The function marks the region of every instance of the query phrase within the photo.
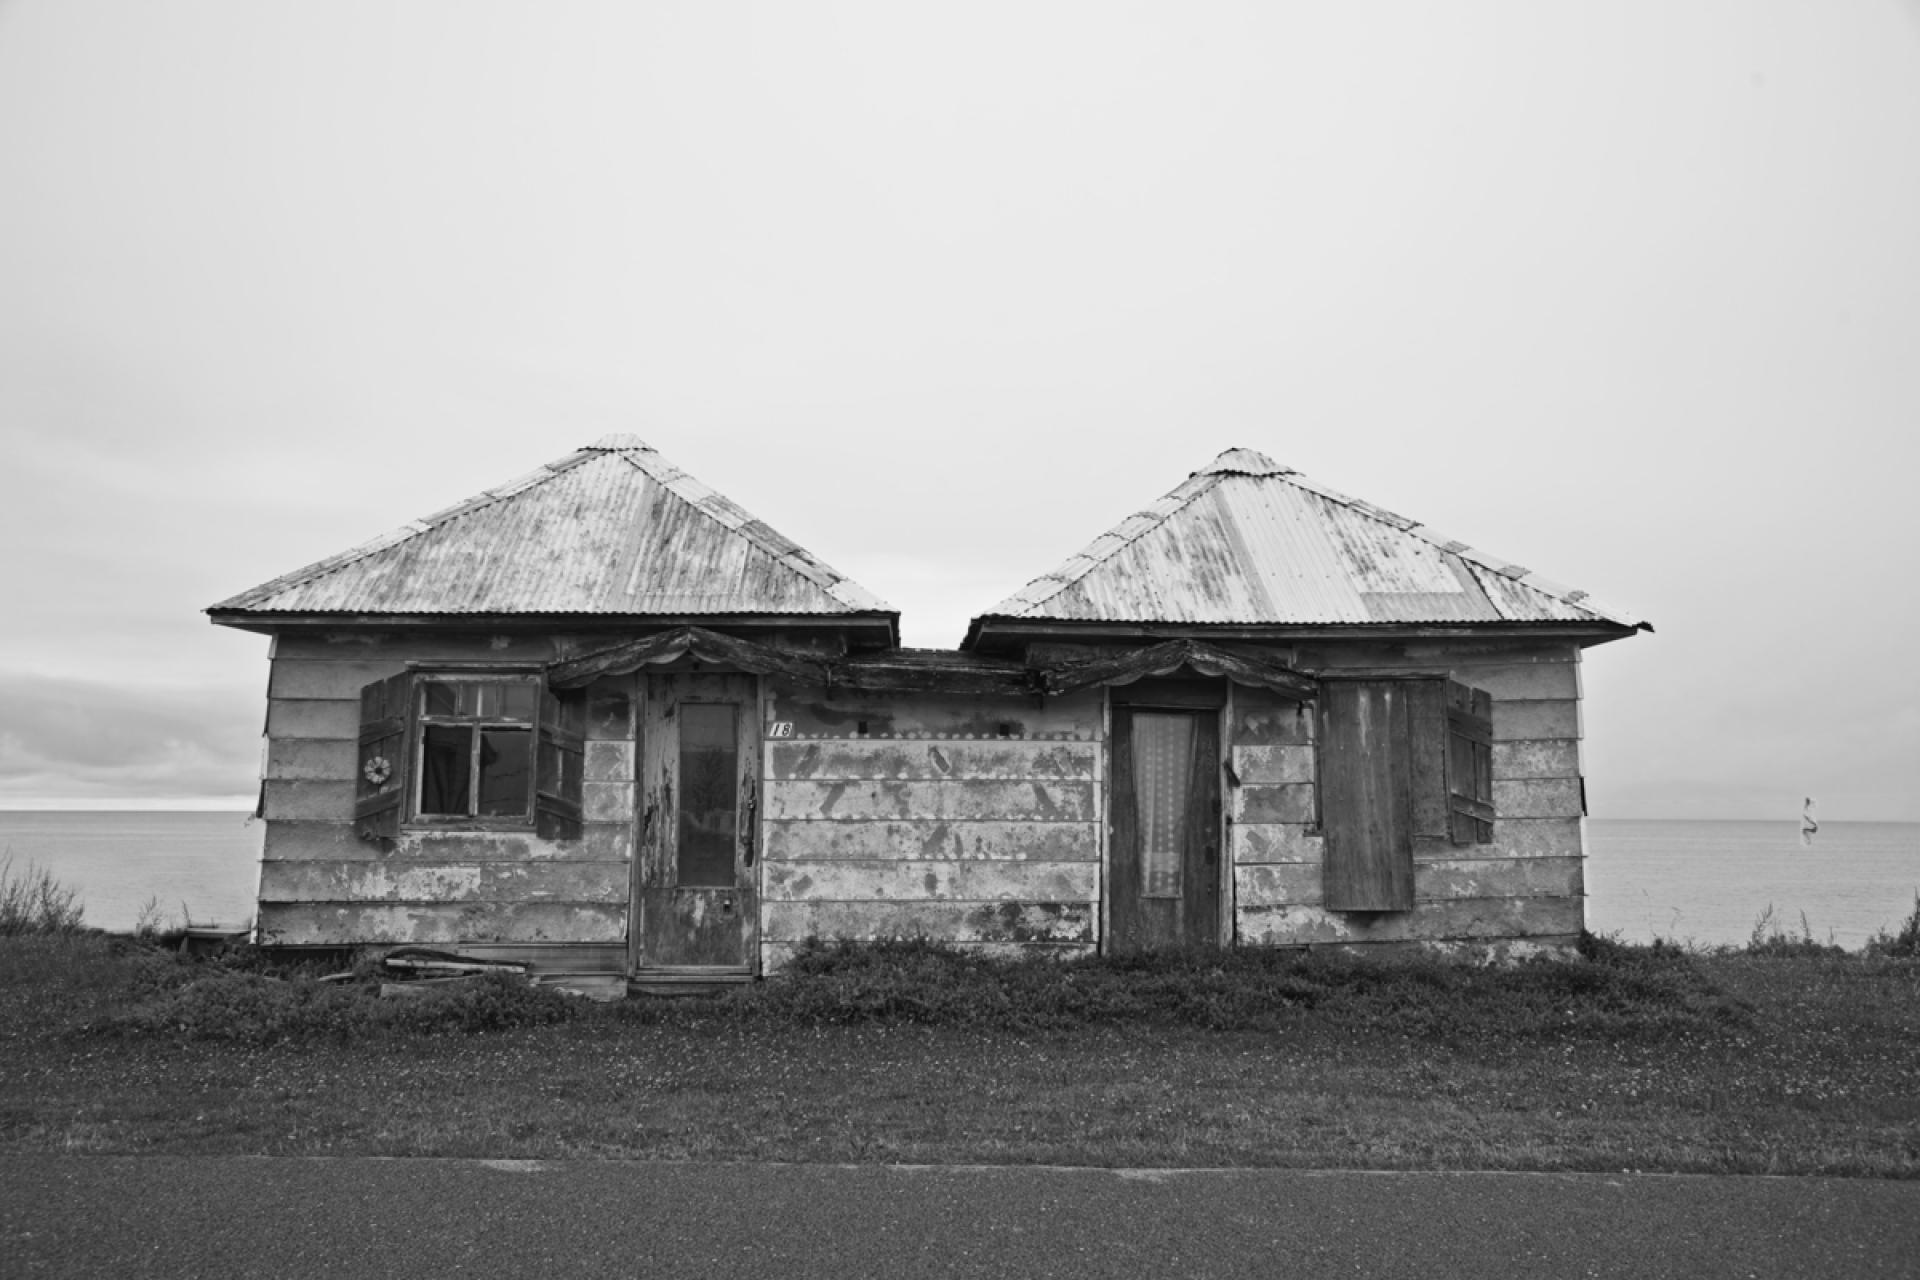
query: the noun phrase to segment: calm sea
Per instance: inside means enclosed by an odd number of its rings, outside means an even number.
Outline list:
[[[1797,933],[1802,913],[1817,939],[1856,948],[1879,929],[1894,927],[1911,911],[1920,885],[1920,824],[1824,822],[1812,848],[1801,848],[1796,822],[1650,821],[1591,821],[1589,825],[1587,925],[1593,930],[1643,942],[1656,936],[1706,944],[1744,942],[1766,909]],[[0,812],[0,854],[11,852],[16,875],[31,860],[80,890],[89,924],[113,930],[131,929],[148,903],[175,924],[184,905],[194,922],[239,926],[251,920],[263,826],[239,814],[192,812]]]

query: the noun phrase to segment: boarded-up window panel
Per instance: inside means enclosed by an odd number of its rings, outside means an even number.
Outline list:
[[[1403,686],[1408,700],[1410,798],[1415,842],[1449,843],[1452,829],[1447,782],[1448,773],[1449,727],[1446,681],[1438,678],[1405,681]]]
[[[1456,845],[1486,844],[1492,842],[1495,813],[1493,805],[1491,753],[1492,749],[1491,694],[1449,680],[1447,687],[1447,799],[1451,840]]]
[[[540,697],[539,741],[536,753],[535,803],[537,835],[546,839],[578,839],[581,834],[584,772],[586,696],[584,690],[559,693],[542,686]]]
[[[1324,731],[1322,738],[1322,814],[1326,841],[1324,895],[1328,909],[1346,911],[1404,911],[1413,907],[1412,821],[1408,681],[1377,681],[1329,681],[1323,689]]]
[[[355,830],[361,839],[392,839],[400,834],[407,780],[411,777],[409,754],[408,714],[412,695],[412,676],[407,672],[362,687],[355,785]]]

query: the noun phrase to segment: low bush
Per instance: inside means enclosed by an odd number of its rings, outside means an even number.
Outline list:
[[[12,854],[0,855],[0,936],[73,934],[82,928],[83,907],[76,890],[59,882],[49,870],[29,861],[23,870],[15,872]]]
[[[1894,933],[1888,933],[1884,928],[1866,943],[1866,952],[1871,955],[1899,958],[1920,958],[1920,892],[1916,892],[1914,908]]]
[[[818,1024],[885,1022],[1032,1030],[1129,1023],[1183,1025],[1218,1030],[1281,1030],[1319,1021],[1354,1031],[1444,1039],[1557,1035],[1657,1038],[1702,1026],[1741,1021],[1749,1010],[1701,976],[1691,957],[1671,947],[1637,948],[1589,937],[1578,960],[1541,958],[1508,965],[1475,965],[1445,956],[1405,953],[1379,957],[1266,949],[1157,953],[1117,957],[993,959],[923,940],[809,945],[776,976],[719,1006],[735,1014]],[[637,1007],[630,1016],[651,1020],[662,1015]]]
[[[305,975],[287,978],[249,968],[181,961],[161,972],[162,981],[144,981],[132,1001],[82,1026],[80,1034],[106,1037],[154,1036],[260,1045],[320,1039],[345,1042],[389,1035],[496,1032],[571,1020],[580,1013],[577,1001],[553,991],[534,987],[518,976],[490,974],[469,982],[431,988],[403,999],[381,1000],[377,983],[327,983]]]

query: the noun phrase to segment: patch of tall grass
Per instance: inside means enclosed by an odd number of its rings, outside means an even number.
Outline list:
[[[16,871],[11,851],[0,856],[0,936],[73,934],[82,928],[83,906],[76,890],[56,879],[50,870],[29,861],[24,868]]]

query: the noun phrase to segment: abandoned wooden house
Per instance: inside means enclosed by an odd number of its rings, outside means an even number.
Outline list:
[[[1502,947],[1566,945],[1583,927],[1580,653],[1646,625],[1394,514],[1332,492],[1255,452],[1233,449],[974,621],[958,651],[901,650],[888,606],[631,437],[610,437],[522,478],[210,608],[212,621],[273,636],[260,813],[266,824],[257,927],[261,942],[284,947],[428,945],[646,988],[770,973],[806,939],[925,937],[963,946],[1076,953],[1157,947],[1411,942]]]

